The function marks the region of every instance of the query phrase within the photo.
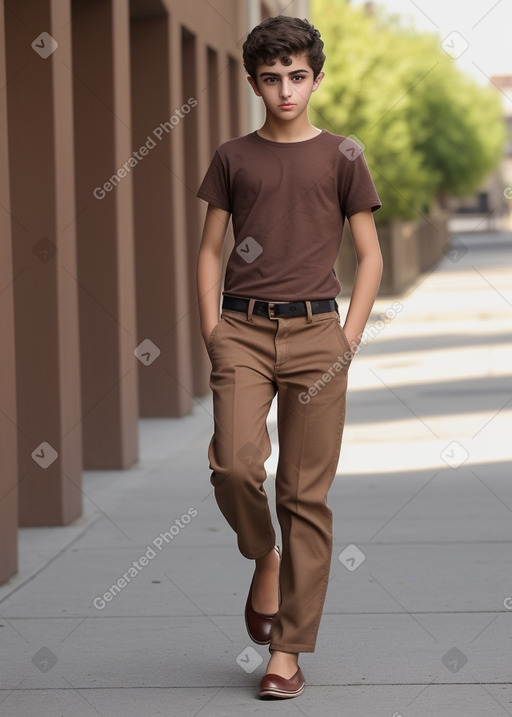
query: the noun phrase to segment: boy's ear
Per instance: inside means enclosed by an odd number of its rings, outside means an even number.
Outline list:
[[[258,88],[256,82],[251,76],[247,76],[247,79],[253,90],[255,94],[259,97],[262,97],[261,93]]]
[[[320,72],[314,81],[312,87],[312,91],[316,91],[320,85],[322,80],[325,77],[324,72]]]

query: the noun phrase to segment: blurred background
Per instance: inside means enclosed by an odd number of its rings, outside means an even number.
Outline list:
[[[209,363],[199,331],[194,275],[205,206],[194,195],[217,145],[258,128],[263,120],[262,103],[249,90],[241,63],[241,47],[249,30],[266,17],[281,13],[310,19],[321,31],[327,57],[321,89],[313,98],[310,119],[316,126],[353,138],[362,145],[384,207],[375,215],[386,265],[374,321],[396,300],[398,304],[443,261],[458,263],[475,240],[480,250],[510,241],[512,192],[512,66],[506,34],[512,23],[510,4],[480,3],[461,12],[442,2],[417,3],[395,0],[373,4],[340,0],[245,0],[7,0],[0,6],[0,222],[0,319],[2,328],[0,398],[0,583],[18,571],[18,528],[67,525],[79,520],[83,510],[82,472],[127,470],[140,461],[139,436],[143,419],[185,419],[208,393]],[[356,262],[348,229],[336,268],[343,285],[342,301],[349,295]],[[443,286],[459,281],[457,274],[444,277],[438,287],[436,310],[443,312]],[[364,380],[353,377],[363,391]]]

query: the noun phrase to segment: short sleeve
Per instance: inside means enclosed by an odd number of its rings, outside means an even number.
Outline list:
[[[228,171],[218,151],[216,151],[203,180],[197,192],[197,196],[211,204],[224,210],[230,212],[232,211],[231,206],[228,175]]]
[[[338,175],[339,183],[339,200],[343,213],[347,218],[365,209],[377,210],[382,206],[363,153],[359,145],[346,137],[339,147],[341,155]]]

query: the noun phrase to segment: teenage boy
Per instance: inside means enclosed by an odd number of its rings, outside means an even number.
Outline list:
[[[202,333],[212,365],[210,385],[213,393],[214,431],[208,453],[215,496],[222,513],[237,534],[239,551],[256,562],[245,610],[246,625],[251,638],[259,644],[269,644],[271,657],[260,685],[260,697],[294,698],[304,690],[304,678],[298,663],[299,652],[314,652],[328,582],[332,548],[332,513],[325,500],[337,468],[343,428],[348,368],[375,300],[382,273],[382,259],[372,214],[381,204],[358,144],[317,128],[309,122],[307,109],[311,94],[321,85],[325,57],[320,33],[305,20],[280,16],[267,19],[252,30],[243,46],[243,61],[252,90],[265,103],[266,119],[260,130],[224,143],[217,150],[197,195],[208,202],[197,270],[198,294]],[[349,220],[358,262],[352,296],[342,329],[335,299],[341,288],[333,270],[345,217]],[[271,451],[266,421],[271,402],[277,392],[279,458],[276,476],[276,508],[282,535],[282,559],[276,541],[263,482],[266,478],[264,463]],[[223,241],[231,215],[235,242],[226,267],[221,319],[219,315]]]

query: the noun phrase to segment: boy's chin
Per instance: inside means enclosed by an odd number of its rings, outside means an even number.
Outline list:
[[[297,118],[302,112],[296,108],[292,110],[284,111],[279,109],[275,110],[268,110],[273,117],[281,121],[289,121]]]

